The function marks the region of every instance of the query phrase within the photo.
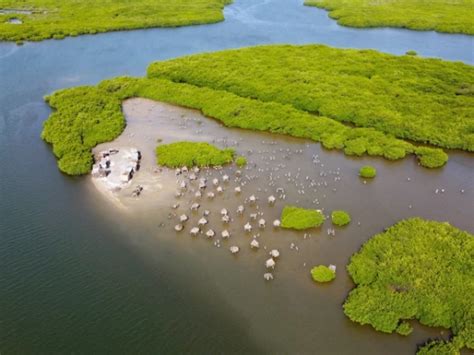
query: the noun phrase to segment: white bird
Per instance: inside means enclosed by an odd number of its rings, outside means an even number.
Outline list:
[[[276,227],[280,227],[281,223],[280,220],[277,219],[273,221],[273,226]]]
[[[201,226],[205,225],[209,222],[204,218],[202,218],[198,221],[198,225]]]
[[[272,249],[269,254],[272,258],[278,258],[280,255],[279,251],[276,249]]]
[[[251,248],[254,248],[258,249],[259,247],[259,242],[255,239],[253,239],[250,244]]]
[[[201,229],[197,227],[193,227],[190,231],[190,234],[193,236],[197,236],[199,234],[200,230]]]
[[[222,238],[227,239],[230,237],[230,234],[228,230],[223,230],[221,233]]]
[[[219,181],[217,178],[214,178],[212,181],[213,185],[216,186],[218,185]]]
[[[260,219],[258,223],[260,228],[265,228],[266,224],[266,222],[263,218],[261,219]]]
[[[226,208],[222,208],[221,211],[221,215],[223,216],[228,215],[228,210]]]
[[[232,254],[235,254],[239,252],[240,248],[237,246],[231,246],[229,249]]]
[[[241,206],[238,206],[237,211],[238,214],[243,214],[244,210],[244,206],[243,205],[239,205]]]
[[[223,182],[228,182],[229,180],[229,176],[228,175],[224,175],[222,178]]]
[[[199,203],[193,203],[191,206],[191,210],[193,211],[197,211],[199,209],[200,205]]]
[[[252,228],[252,227],[248,221],[244,226],[244,231],[247,232],[251,232]]]
[[[215,196],[215,194],[213,192],[209,192],[208,194],[207,192],[207,196],[209,199],[213,199]]]
[[[276,199],[273,195],[272,195],[268,197],[268,203],[271,204],[271,205],[275,203]]]
[[[179,232],[183,230],[183,228],[184,228],[182,224],[177,224],[177,226],[176,224],[174,228],[175,230],[175,231]]]
[[[241,188],[242,187],[238,186],[234,188],[235,193],[241,193]]]
[[[215,236],[215,232],[211,229],[210,229],[206,232],[206,236],[209,238],[211,238]]]
[[[331,264],[327,267],[331,270],[331,271],[336,272],[336,266]]]
[[[273,258],[270,258],[266,260],[265,265],[267,269],[272,268],[273,270],[276,264]]]
[[[184,214],[180,216],[179,219],[181,223],[184,223],[185,222],[189,219],[187,215],[185,214]]]
[[[266,281],[270,281],[274,279],[272,278],[274,278],[272,273],[265,273],[263,276]]]

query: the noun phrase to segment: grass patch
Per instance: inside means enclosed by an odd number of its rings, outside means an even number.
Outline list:
[[[0,40],[13,41],[36,41],[53,38],[61,39],[67,36],[73,36],[111,31],[158,27],[171,27],[219,22],[223,20],[223,6],[231,2],[227,0],[136,0],[132,1],[124,0],[86,0],[66,1],[44,0],[0,0],[0,9],[16,9],[31,10],[32,14],[0,14]],[[12,18],[16,18],[22,21],[22,25],[12,25],[7,22]]]
[[[423,325],[451,329],[453,336],[450,343],[430,343],[419,352],[423,354],[442,354],[434,350],[453,348],[457,354],[462,347],[474,349],[474,236],[445,223],[412,218],[400,222],[367,241],[360,251],[353,255],[347,269],[357,287],[350,293],[344,305],[344,312],[353,321],[362,324],[369,324],[379,331],[389,333],[396,331],[401,334],[409,333],[408,327],[403,324],[405,320],[416,319]]]
[[[324,223],[325,217],[321,212],[317,210],[300,208],[295,206],[285,206],[282,212],[281,217],[281,227],[289,229],[302,230],[311,228],[318,227]]]
[[[208,143],[183,141],[174,143],[159,145],[156,149],[157,161],[158,165],[169,167],[169,168],[188,167],[196,166],[201,167],[220,166],[232,162],[235,150],[228,148],[222,150]]]
[[[311,269],[311,275],[314,281],[321,283],[329,282],[335,279],[336,275],[334,271],[323,265],[319,265]]]
[[[363,178],[373,178],[377,175],[377,171],[376,170],[373,166],[367,165],[362,167],[361,167],[359,171],[359,176]]]
[[[440,32],[469,34],[474,36],[473,0],[398,0],[384,1],[362,0],[306,0],[304,5],[320,7],[329,11],[330,17],[337,20],[340,25],[363,28],[370,27],[393,27],[408,28],[414,30],[434,30]]]
[[[458,148],[470,151],[474,149],[474,131],[470,117],[474,117],[474,89],[467,82],[474,81],[474,70],[467,65],[405,56],[400,57],[369,51],[342,50],[321,46],[266,46],[194,56],[152,64],[147,78],[121,77],[104,81],[97,86],[73,88],[56,92],[47,98],[54,111],[47,121],[42,135],[45,140],[52,144],[61,170],[72,175],[88,173],[92,160],[89,150],[97,144],[115,139],[122,131],[125,125],[120,102],[130,97],[142,97],[199,110],[205,115],[220,121],[226,126],[283,134],[320,142],[326,149],[341,149],[346,154],[380,156],[390,160],[400,159],[410,154],[416,154],[421,165],[432,168],[443,166],[448,159],[447,154],[438,148],[415,145],[402,139],[418,136],[417,140],[451,148]],[[254,73],[246,80],[241,80],[248,72]],[[346,121],[356,123],[356,127],[346,125]],[[364,124],[371,127],[357,127]]]
[[[331,213],[331,219],[333,224],[337,226],[344,226],[350,223],[351,222],[351,218],[349,214],[345,211],[341,210],[336,210]]]

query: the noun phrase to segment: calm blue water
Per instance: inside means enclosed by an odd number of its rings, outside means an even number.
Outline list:
[[[133,232],[136,241],[146,237],[135,229],[128,229],[121,224],[114,225],[98,214],[85,194],[85,180],[66,177],[59,173],[49,146],[39,139],[41,128],[50,111],[43,101],[43,96],[59,88],[96,83],[106,78],[121,75],[142,76],[150,62],[194,53],[270,43],[322,43],[338,47],[371,48],[397,54],[413,49],[421,55],[474,63],[474,37],[392,29],[352,29],[339,26],[322,10],[304,7],[301,0],[237,0],[225,10],[226,21],[215,25],[121,32],[25,44],[19,47],[10,43],[0,43],[0,353],[132,353],[181,352],[214,353],[226,352],[257,353],[269,351],[251,332],[249,324],[220,299],[218,307],[191,281],[195,279],[189,273],[192,263],[172,263],[180,258],[176,249],[162,244],[153,263],[149,262],[125,241]],[[332,339],[320,339],[329,345],[320,349],[320,353],[331,353],[331,346],[339,341],[336,333]],[[349,348],[346,353],[364,353],[371,347],[369,336],[360,341],[365,346],[359,351]],[[289,339],[296,350],[305,339]],[[202,284],[212,291],[212,282],[202,279]],[[381,335],[377,340],[379,348],[387,338]]]

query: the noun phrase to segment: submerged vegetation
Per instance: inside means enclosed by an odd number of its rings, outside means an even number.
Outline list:
[[[336,211],[332,211],[331,216],[332,223],[337,226],[344,226],[350,223],[351,222],[351,218],[349,214],[345,211],[341,210],[334,210]]]
[[[142,97],[199,110],[206,116],[219,120],[226,126],[285,134],[320,142],[326,149],[341,149],[346,154],[379,156],[392,160],[404,158],[408,154],[415,154],[423,166],[433,168],[443,166],[448,159],[447,154],[438,148],[414,145],[403,138],[445,147],[474,151],[474,131],[471,119],[474,115],[474,89],[468,84],[474,82],[474,69],[467,65],[406,56],[399,57],[366,50],[362,51],[336,49],[323,46],[265,46],[193,56],[151,64],[146,78],[121,77],[105,81],[94,87],[79,87],[56,92],[47,99],[55,111],[46,122],[42,137],[52,145],[62,171],[72,175],[88,173],[92,162],[90,150],[96,144],[112,140],[122,132],[125,124],[121,108],[121,101],[133,97]],[[345,122],[355,123],[357,127],[347,126]]]
[[[23,11],[0,14],[0,40],[17,41],[29,40],[36,41],[52,38],[59,39],[69,36],[73,36],[111,31],[158,27],[171,27],[218,22],[223,20],[223,6],[231,2],[227,0],[136,0],[132,2],[125,0],[105,0],[100,1],[90,0],[62,1],[48,0],[0,0],[0,9],[17,9]],[[21,21],[22,25],[13,25],[8,22],[12,19],[17,19]]]
[[[398,0],[384,1],[362,0],[305,0],[306,5],[319,7],[330,11],[330,17],[337,20],[339,24],[354,27],[399,27],[417,30],[435,30],[439,32],[460,33],[474,35],[474,21],[473,16],[474,0]]]
[[[196,166],[201,167],[220,166],[232,162],[234,154],[234,150],[229,148],[222,150],[208,143],[182,141],[174,143],[159,145],[156,149],[157,161],[158,165],[169,167],[169,168],[188,167]]]
[[[445,223],[412,218],[400,222],[366,242],[360,251],[352,256],[348,269],[349,273],[357,287],[351,291],[344,305],[344,312],[351,320],[363,324],[369,324],[379,331],[390,333],[395,331],[403,335],[411,333],[411,326],[405,324],[406,320],[416,319],[423,325],[452,329],[453,337],[449,343],[441,341],[428,344],[420,350],[420,354],[457,354],[462,347],[474,349],[474,236]]]
[[[320,265],[311,269],[311,274],[314,281],[322,283],[327,282],[334,280],[336,276],[335,271],[324,265]]]
[[[361,167],[359,171],[359,176],[365,178],[373,178],[375,177],[377,173],[376,169],[372,166],[368,165]]]
[[[281,219],[281,227],[289,229],[302,230],[311,228],[318,227],[324,223],[325,217],[319,210],[307,209],[302,208],[294,206],[285,206],[282,212]]]

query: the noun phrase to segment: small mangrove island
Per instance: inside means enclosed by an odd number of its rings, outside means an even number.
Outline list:
[[[451,341],[441,340],[430,342],[419,350],[419,354],[458,354],[460,349],[464,347],[474,350],[474,236],[445,223],[415,218],[411,218],[400,222],[389,228],[385,232],[372,237],[351,259],[347,269],[357,287],[350,293],[343,307],[345,313],[352,321],[370,325],[378,331],[389,333],[396,332],[404,336],[411,332],[409,321],[416,320],[424,325],[449,329],[452,333]]]
[[[335,279],[336,276],[335,267],[334,265],[330,265],[329,267],[324,265],[320,265],[311,269],[311,275],[314,281],[320,283],[324,283],[329,282]]]
[[[345,211],[341,210],[336,210],[331,212],[331,220],[334,225],[339,226],[344,226],[350,223],[351,222],[351,218],[349,213]]]
[[[193,167],[193,166],[202,167],[219,166],[233,162],[234,153],[235,153],[234,149],[220,149],[208,143],[183,141],[179,142],[159,145],[156,149],[157,161],[158,165],[165,166],[170,168]]]
[[[428,1],[422,0],[400,0],[384,1],[362,0],[306,0],[304,5],[314,6],[328,10],[330,17],[338,21],[341,25],[360,28],[375,27],[393,27],[406,28],[414,30],[434,30],[440,32],[469,34],[474,36],[474,21],[473,16],[474,0],[432,0]]]
[[[377,171],[376,170],[373,166],[367,165],[362,167],[361,167],[359,171],[359,176],[363,178],[373,178],[377,175]]]
[[[324,222],[325,218],[321,211],[317,210],[301,208],[296,206],[285,206],[282,212],[281,217],[281,227],[288,229],[303,230],[321,226]]]

